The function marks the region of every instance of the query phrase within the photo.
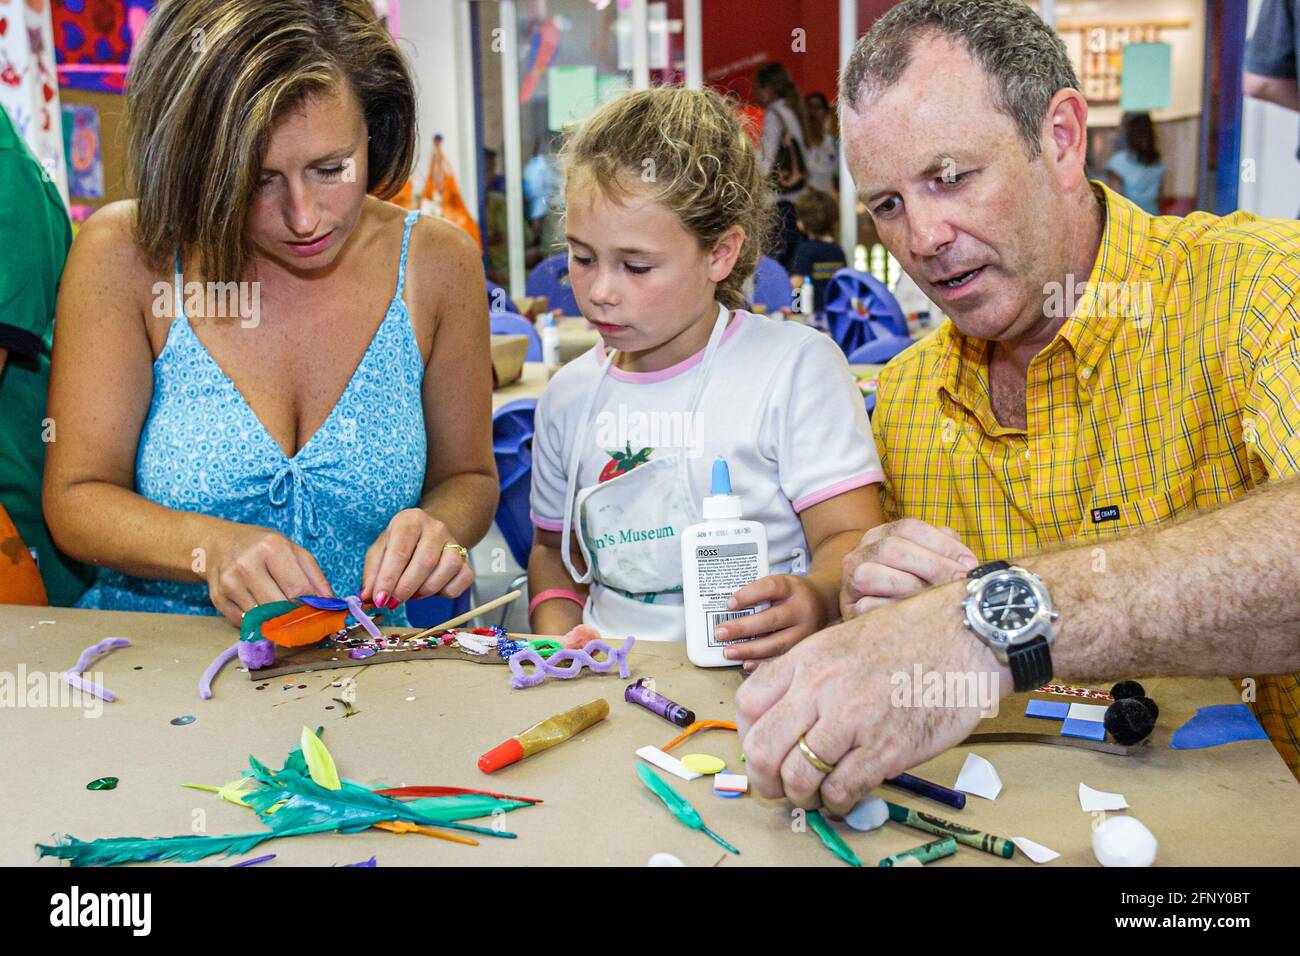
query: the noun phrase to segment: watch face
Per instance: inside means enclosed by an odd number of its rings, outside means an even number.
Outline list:
[[[1031,622],[1039,610],[1039,602],[1036,594],[1026,582],[1015,578],[992,581],[979,595],[977,614],[988,626],[1002,632],[1011,632],[1021,629]]]

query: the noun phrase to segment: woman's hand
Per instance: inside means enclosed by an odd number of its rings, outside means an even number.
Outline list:
[[[824,601],[812,584],[803,576],[790,574],[768,575],[737,590],[728,603],[728,610],[740,610],[765,602],[771,604],[768,608],[753,614],[733,619],[714,630],[717,640],[730,641],[753,637],[757,638],[726,648],[725,655],[729,660],[749,662],[778,655],[788,650],[800,641],[824,627],[827,622]]]
[[[333,596],[330,585],[310,552],[273,530],[253,525],[232,524],[222,528],[207,549],[207,583],[212,604],[235,626],[239,626],[244,612],[257,605],[294,598],[303,595]]]
[[[372,601],[377,606],[392,609],[410,599],[436,595],[457,598],[473,584],[474,574],[446,525],[419,508],[409,508],[397,513],[366,553],[361,600]]]

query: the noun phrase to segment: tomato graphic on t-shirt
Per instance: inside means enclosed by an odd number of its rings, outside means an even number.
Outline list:
[[[632,452],[629,442],[625,447],[625,451],[612,451],[607,453],[612,457],[610,461],[606,463],[599,476],[598,483],[602,483],[631,471],[639,465],[647,462],[653,450],[652,448],[643,448],[636,453]]]

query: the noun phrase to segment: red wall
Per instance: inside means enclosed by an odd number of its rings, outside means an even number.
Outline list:
[[[839,45],[838,0],[710,0],[702,4],[703,62],[706,84],[736,93],[743,98],[752,100],[754,71],[765,62],[784,62],[802,93],[821,92],[833,101],[838,77]],[[893,6],[893,0],[858,0],[859,33],[864,32],[883,12]],[[792,52],[792,32],[797,28],[804,29],[804,52]]]

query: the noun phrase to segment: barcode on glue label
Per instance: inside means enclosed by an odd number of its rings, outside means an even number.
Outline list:
[[[736,642],[736,640],[726,641],[717,640],[714,635],[716,627],[728,621],[753,614],[757,612],[757,608],[734,611],[706,611],[707,647],[719,647]],[[751,638],[741,638],[740,640],[748,640]]]

